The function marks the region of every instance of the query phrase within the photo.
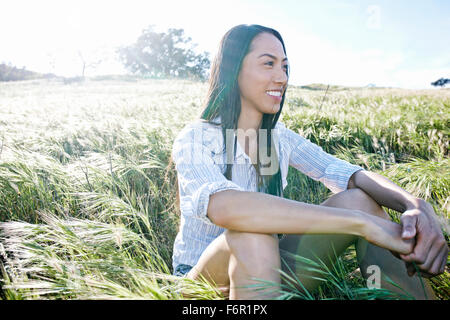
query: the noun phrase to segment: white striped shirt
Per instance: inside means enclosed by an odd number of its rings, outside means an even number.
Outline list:
[[[226,162],[221,127],[198,121],[186,125],[177,136],[174,142],[172,155],[177,170],[181,217],[180,222],[180,228],[174,243],[173,257],[173,268],[180,264],[195,265],[203,252],[209,244],[226,230],[212,223],[207,215],[207,211],[210,195],[220,191],[231,189],[257,192],[256,173],[249,156],[243,151],[239,143],[236,144],[236,156],[232,170],[232,181],[225,179]],[[288,166],[291,166],[313,179],[321,182],[334,193],[338,193],[347,189],[348,182],[352,174],[359,170],[364,170],[362,167],[348,163],[327,153],[319,146],[289,129],[279,120],[272,134],[276,139],[275,146],[279,159],[283,188],[287,185]]]

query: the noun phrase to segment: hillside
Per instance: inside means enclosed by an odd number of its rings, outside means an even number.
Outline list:
[[[35,72],[25,69],[25,67],[21,68],[18,68],[14,66],[5,64],[0,64],[0,82],[5,81],[20,81],[24,80],[43,79],[49,79],[57,77],[53,74],[47,73],[49,74],[43,74]]]

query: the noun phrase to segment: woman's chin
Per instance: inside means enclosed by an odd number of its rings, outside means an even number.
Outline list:
[[[276,114],[280,109],[280,104],[275,104],[272,106],[273,107],[269,109],[267,113],[272,114]]]
[[[280,104],[275,104],[273,105],[265,105],[264,107],[260,107],[258,108],[259,112],[263,113],[264,114],[276,114],[280,109]]]

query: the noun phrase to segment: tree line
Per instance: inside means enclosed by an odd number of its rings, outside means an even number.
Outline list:
[[[9,63],[0,63],[0,81],[8,81],[29,80],[56,77],[52,74],[43,74],[27,70],[26,67],[18,68]]]

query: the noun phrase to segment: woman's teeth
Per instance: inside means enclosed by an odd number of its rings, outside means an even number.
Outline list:
[[[280,97],[281,96],[281,92],[277,91],[267,91],[267,95],[268,94],[272,96]]]

